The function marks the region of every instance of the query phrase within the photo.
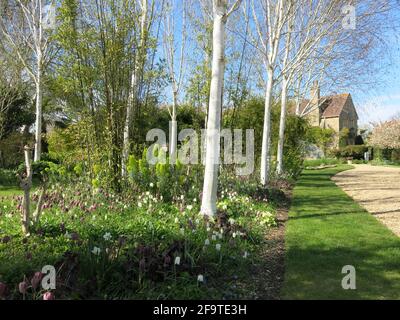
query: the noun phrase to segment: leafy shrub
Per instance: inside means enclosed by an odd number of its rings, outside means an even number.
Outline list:
[[[198,165],[184,166],[177,160],[175,164],[170,164],[170,159],[166,156],[164,151],[159,147],[154,148],[154,156],[160,160],[156,164],[152,165],[147,162],[147,155],[148,149],[145,148],[141,158],[139,159],[133,155],[130,156],[127,168],[129,175],[130,183],[138,190],[143,192],[148,190],[155,195],[162,197],[163,201],[170,201],[185,195],[193,199],[199,199],[200,187],[202,179],[202,167]]]
[[[364,145],[348,145],[348,146],[338,149],[332,151],[336,158],[352,158],[356,160],[360,160],[364,159],[364,153],[368,151],[368,147]]]
[[[5,186],[14,186],[17,184],[17,180],[15,172],[11,170],[4,169],[0,169],[0,185]]]

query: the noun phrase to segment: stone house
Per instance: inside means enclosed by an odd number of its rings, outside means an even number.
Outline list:
[[[310,93],[310,100],[303,100],[300,105],[300,113],[306,116],[310,121],[312,126],[318,126],[322,128],[332,128],[336,133],[335,139],[332,147],[335,148],[339,147],[340,132],[346,128],[348,129],[349,133],[348,137],[345,142],[348,145],[355,144],[355,140],[358,132],[358,115],[356,110],[350,93],[338,94],[322,97],[320,95],[320,89],[317,81],[314,83]]]

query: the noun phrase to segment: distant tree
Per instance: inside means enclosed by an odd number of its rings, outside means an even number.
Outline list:
[[[336,133],[333,129],[327,128],[315,127],[311,127],[308,131],[307,135],[308,139],[308,141],[316,145],[320,148],[321,148],[325,155],[326,155],[328,149],[333,142]]]
[[[388,121],[375,126],[371,135],[368,142],[371,146],[381,149],[400,149],[400,119],[396,119],[394,120]]]

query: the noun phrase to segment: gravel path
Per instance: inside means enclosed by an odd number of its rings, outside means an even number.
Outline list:
[[[397,235],[400,236],[400,168],[392,167],[375,166],[367,165],[354,165],[355,169],[342,172],[333,177],[332,180],[350,196],[372,214],[380,221]]]

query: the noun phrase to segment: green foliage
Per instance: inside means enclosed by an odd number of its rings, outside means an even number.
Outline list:
[[[12,170],[2,169],[0,169],[0,186],[15,186],[17,183],[16,173]]]
[[[345,128],[342,129],[339,134],[339,145],[341,148],[347,146],[349,144],[349,140],[351,137],[351,133],[350,129],[345,127]]]
[[[326,154],[327,150],[334,140],[335,132],[334,130],[329,128],[327,129],[319,127],[310,127],[307,131],[307,140],[311,143],[316,145],[323,150],[324,154]]]
[[[332,152],[336,158],[351,158],[356,160],[360,160],[364,159],[364,153],[368,151],[368,147],[364,145],[349,145],[336,150],[333,150]]]
[[[177,159],[174,164],[170,164],[170,158],[167,157],[164,150],[158,146],[153,149],[153,156],[159,159],[157,163],[153,165],[149,165],[146,158],[149,149],[144,149],[141,159],[137,160],[134,154],[130,156],[127,168],[129,175],[131,184],[137,189],[142,191],[149,190],[153,194],[161,197],[166,202],[178,198],[184,194],[190,194],[191,199],[198,198],[199,194],[200,182],[199,176],[201,176],[202,170],[201,166],[196,166],[184,167]],[[192,173],[188,177],[188,172]]]
[[[33,142],[33,136],[18,132],[14,132],[9,134],[7,138],[0,140],[0,167],[9,169],[13,169],[17,168],[20,163],[24,160],[24,150],[23,152],[24,145],[31,145]]]
[[[149,299],[240,298],[241,291],[233,288],[226,288],[226,278],[248,278],[250,268],[257,256],[266,229],[275,225],[275,210],[273,204],[260,199],[256,200],[246,195],[238,193],[227,193],[218,205],[220,211],[217,219],[204,219],[199,213],[198,199],[192,199],[190,193],[185,193],[173,202],[166,203],[149,192],[122,195],[101,191],[93,195],[86,182],[80,181],[69,184],[55,184],[47,196],[40,222],[32,231],[32,235],[24,240],[20,232],[20,218],[15,209],[21,202],[17,197],[7,199],[5,213],[2,205],[0,211],[0,280],[10,288],[7,299],[19,299],[18,284],[26,277],[29,283],[35,272],[40,271],[43,266],[48,264],[57,266],[57,281],[63,283],[68,281],[69,289],[65,291],[62,286],[57,286],[55,293],[57,299]],[[26,299],[36,299],[36,293],[29,287]],[[170,166],[158,166],[160,175],[169,174],[166,169]],[[199,273],[204,276],[205,282],[197,282]],[[179,256],[179,264],[174,262]],[[232,219],[226,220],[226,215]]]
[[[7,79],[4,79],[2,74],[0,74],[0,141],[6,138],[11,134],[14,133],[24,125],[29,126],[34,123],[34,115],[31,109],[30,101],[27,89],[21,85],[11,85]]]
[[[259,97],[252,97],[236,108],[236,110],[228,109],[224,114],[224,127],[231,127],[244,129],[254,129],[255,143],[255,160],[258,165],[261,153],[261,149],[263,130],[264,111],[265,107],[263,98]],[[288,176],[295,177],[300,173],[304,155],[305,144],[309,139],[308,130],[309,126],[306,120],[296,116],[288,114],[286,118],[286,129],[284,145],[284,169]],[[275,104],[272,109],[271,119],[272,153],[276,154],[279,132],[280,104]]]

